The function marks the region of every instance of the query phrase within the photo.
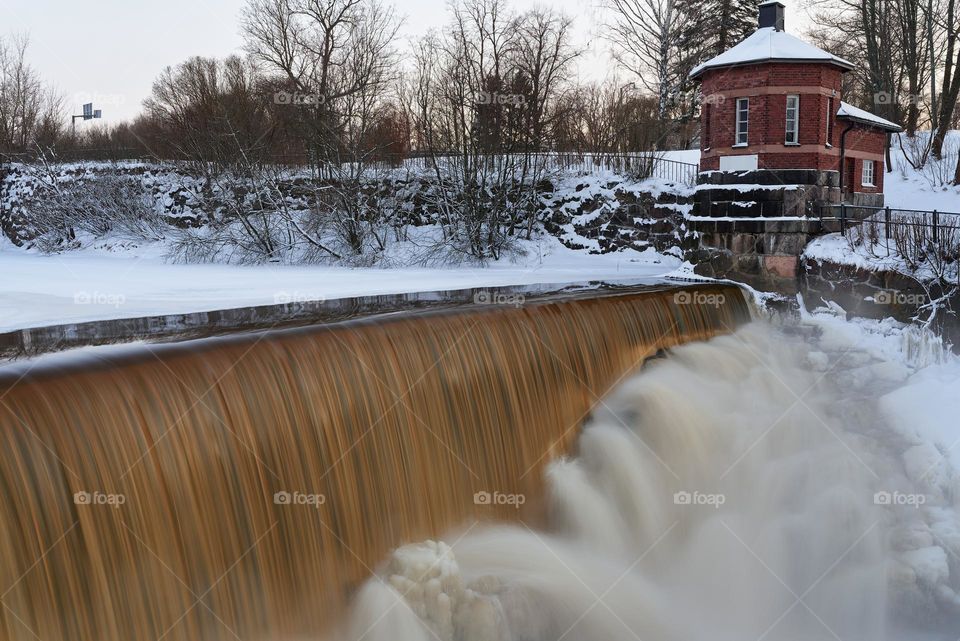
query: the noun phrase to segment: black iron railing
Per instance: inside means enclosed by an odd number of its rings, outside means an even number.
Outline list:
[[[540,152],[525,154],[518,152],[509,156],[515,162],[527,161],[549,170],[585,174],[603,170],[626,174],[640,178],[652,177],[687,186],[696,184],[699,168],[697,164],[664,158],[661,152]],[[451,152],[432,153],[408,152],[403,154],[389,154],[379,153],[355,160],[344,158],[341,164],[345,166],[359,161],[363,166],[381,170],[395,168],[422,171],[456,166],[465,156]],[[52,162],[71,162],[94,161],[116,162],[129,161],[162,164],[185,164],[202,162],[196,159],[156,157],[137,149],[112,148],[106,149],[58,150],[45,156]],[[260,163],[281,166],[293,169],[318,169],[318,164],[301,154],[281,155],[259,159]],[[0,162],[34,164],[43,161],[45,157],[35,153],[0,153]],[[487,154],[469,157],[472,162],[489,160],[494,163],[504,158],[506,154]]]
[[[845,232],[848,227],[868,221],[882,229],[887,238],[892,237],[895,226],[901,226],[930,229],[932,238],[936,243],[943,230],[960,228],[960,212],[946,212],[935,210],[919,210],[890,207],[877,207],[853,205],[843,203],[835,205],[828,205],[820,208],[820,221],[837,221],[841,232]]]

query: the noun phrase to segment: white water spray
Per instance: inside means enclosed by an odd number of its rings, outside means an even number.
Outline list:
[[[346,635],[353,641],[596,641],[605,640],[818,641],[880,641],[902,637],[892,631],[890,612],[904,585],[891,589],[891,543],[898,521],[874,496],[897,473],[899,461],[884,446],[885,431],[871,402],[855,406],[832,368],[809,356],[807,344],[757,323],[737,334],[679,348],[669,358],[652,362],[602,403],[581,436],[576,457],[555,461],[548,470],[550,533],[524,526],[475,526],[442,542],[427,542],[398,549],[379,577],[370,580],[359,595]],[[900,573],[899,578],[910,590],[918,588]]]

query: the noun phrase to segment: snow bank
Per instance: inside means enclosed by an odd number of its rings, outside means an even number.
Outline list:
[[[911,376],[905,385],[884,397],[881,402],[884,411],[894,424],[904,426],[904,437],[917,444],[927,442],[935,444],[938,454],[936,458],[950,463],[955,469],[960,469],[960,367],[951,359],[946,362],[921,369]],[[933,465],[940,465],[938,460]]]
[[[839,233],[832,233],[817,238],[808,244],[803,255],[807,258],[843,265],[849,265],[868,271],[889,270],[910,273],[904,261],[893,253],[889,256],[873,254],[865,246],[857,246],[853,247],[846,237]]]
[[[960,357],[944,348],[942,341],[930,331],[891,320],[845,319],[845,313],[835,305],[808,313],[800,306],[804,323],[818,330],[817,350],[812,350],[807,361],[819,372],[839,374],[836,379],[844,385],[853,412],[872,412],[879,418],[876,438],[900,466],[876,471],[880,491],[874,501],[887,507],[894,564],[891,568],[891,583],[898,608],[909,616],[928,622],[939,612],[960,614],[960,420]],[[857,407],[862,400],[870,406]],[[846,363],[841,373],[839,363]]]
[[[960,131],[950,131],[945,138],[943,161],[928,157],[925,166],[918,170],[913,167],[924,155],[923,151],[929,143],[930,132],[917,132],[917,136],[912,139],[903,134],[893,137],[891,150],[892,172],[886,174],[884,184],[885,204],[893,208],[897,208],[960,213],[960,186],[948,184],[953,178],[960,151]]]
[[[154,246],[107,252],[93,249],[46,255],[25,252],[6,244],[0,250],[0,331],[74,322],[196,312],[239,307],[320,300],[359,296],[452,289],[599,280],[654,279],[676,268],[679,260],[652,252],[623,251],[615,254],[593,255],[568,249],[553,237],[545,236],[538,240],[522,242],[523,255],[482,267],[420,268],[395,268],[389,269],[275,265],[243,266],[212,264],[165,264],[161,248]]]

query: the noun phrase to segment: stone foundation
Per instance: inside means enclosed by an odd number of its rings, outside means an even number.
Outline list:
[[[884,195],[881,193],[862,193],[858,192],[853,194],[848,193],[845,199],[846,204],[856,207],[884,207]]]
[[[931,295],[937,299],[945,293],[942,287],[934,285],[929,293],[914,279],[898,272],[865,270],[852,266],[802,257],[799,266],[799,285],[807,311],[811,311],[829,301],[835,302],[851,316],[876,319],[891,317],[901,322],[910,323],[919,315],[922,321],[929,313],[919,308],[929,302]],[[940,312],[933,328],[955,345],[960,344],[960,321],[954,316]],[[951,307],[956,310],[960,304],[960,296],[951,301]]]
[[[695,272],[701,275],[744,282],[758,289],[793,294],[797,292],[799,258],[807,244],[816,236],[823,232],[824,226],[815,220],[803,221],[761,220],[715,221],[690,221],[691,229],[699,234],[699,248],[687,253],[687,259],[695,264]]]
[[[700,174],[694,204],[693,215],[697,217],[752,217],[759,218],[816,216],[818,206],[840,203],[839,173],[835,171],[801,170],[756,170],[758,171],[728,172],[713,171]]]
[[[700,174],[689,229],[699,237],[699,246],[687,254],[687,259],[696,265],[695,271],[702,275],[744,282],[758,289],[793,294],[798,291],[800,258],[807,244],[818,235],[839,231],[838,221],[821,221],[820,217],[825,209],[841,202],[840,174],[836,171],[782,169],[735,172],[705,172]],[[855,194],[851,204],[875,206],[883,201],[883,194]],[[857,211],[850,211],[852,222]]]

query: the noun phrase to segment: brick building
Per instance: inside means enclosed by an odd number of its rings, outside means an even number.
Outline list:
[[[800,255],[811,238],[836,229],[837,221],[872,216],[883,203],[884,159],[890,133],[902,130],[899,126],[842,101],[843,75],[854,68],[853,64],[784,32],[784,5],[776,0],[769,0],[759,6],[759,29],[738,45],[695,68],[690,75],[702,85],[701,153],[700,173],[691,209],[685,218],[686,229],[698,239],[688,256],[700,274],[743,281],[765,290],[795,291]],[[834,207],[841,202],[855,207]]]
[[[885,147],[889,133],[902,130],[899,126],[842,101],[842,76],[854,68],[853,64],[784,32],[784,5],[777,0],[770,0],[760,5],[758,30],[736,46],[694,69],[690,77],[700,81],[704,98],[701,119],[701,171],[788,170],[814,170],[818,172],[838,172],[836,177],[819,177],[817,182],[836,185],[837,192],[829,201],[836,202],[841,191],[845,201],[875,205],[882,204]]]

